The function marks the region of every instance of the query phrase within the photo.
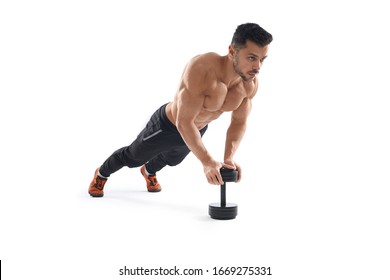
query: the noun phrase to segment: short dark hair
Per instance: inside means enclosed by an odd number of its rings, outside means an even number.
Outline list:
[[[257,24],[255,23],[246,23],[238,26],[233,36],[232,41],[231,43],[233,47],[238,48],[244,47],[246,45],[246,41],[249,40],[253,42],[262,47],[263,47],[271,43],[273,39],[272,35],[265,30]]]

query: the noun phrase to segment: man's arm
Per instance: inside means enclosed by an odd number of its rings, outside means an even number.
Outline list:
[[[246,130],[247,118],[251,110],[251,100],[246,97],[238,109],[232,112],[231,122],[229,127],[227,131],[226,138],[225,149],[224,160],[228,162],[232,162],[234,155],[237,150]]]
[[[195,120],[201,111],[206,97],[206,91],[212,87],[213,77],[210,77],[211,74],[206,71],[202,65],[191,65],[186,70],[183,76],[183,80],[179,92],[177,99],[177,108],[176,125],[178,130],[187,146],[203,165],[205,175],[210,184],[222,184],[223,182],[219,169],[225,165],[214,160],[205,147],[198,129],[195,124]]]
[[[252,105],[252,99],[256,93],[257,89],[257,83],[255,89],[253,93],[250,97],[244,99],[240,106],[236,110],[232,112],[231,121],[230,125],[227,131],[226,137],[224,159],[224,163],[230,165],[235,166],[238,172],[238,182],[241,178],[241,168],[235,163],[233,159],[236,152],[238,148],[245,133],[247,125],[247,119],[251,111]]]
[[[205,147],[203,143],[198,129],[195,124],[195,119],[202,109],[205,96],[204,96],[198,92],[192,92],[185,88],[182,88],[179,94],[177,102],[177,107],[176,126],[184,141],[188,147],[199,160],[203,163],[208,161],[212,159],[212,158]]]

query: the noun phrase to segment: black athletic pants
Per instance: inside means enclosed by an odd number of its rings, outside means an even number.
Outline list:
[[[130,145],[117,150],[106,160],[100,168],[100,174],[108,178],[113,173],[125,166],[131,167],[137,167],[146,164],[146,168],[149,173],[153,174],[157,172],[167,165],[174,166],[182,162],[190,151],[184,142],[176,127],[169,120],[166,115],[165,108],[167,103],[158,109],[151,117],[146,126],[137,137]],[[207,126],[198,131],[202,137],[208,127]]]

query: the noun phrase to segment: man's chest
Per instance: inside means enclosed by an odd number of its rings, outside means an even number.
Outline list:
[[[228,89],[225,85],[221,85],[210,91],[206,95],[204,105],[204,109],[208,111],[233,111],[237,109],[241,104],[244,99],[248,96],[248,90],[242,86],[238,86]]]

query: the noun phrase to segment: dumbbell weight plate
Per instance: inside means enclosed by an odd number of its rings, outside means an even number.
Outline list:
[[[221,167],[220,171],[222,178],[224,182],[236,182],[238,177],[238,172],[237,170],[222,168]]]
[[[237,214],[237,205],[233,203],[227,203],[226,206],[222,207],[220,203],[212,203],[210,204],[209,205],[209,214],[211,218],[216,219],[223,220],[227,220],[236,218]]]

